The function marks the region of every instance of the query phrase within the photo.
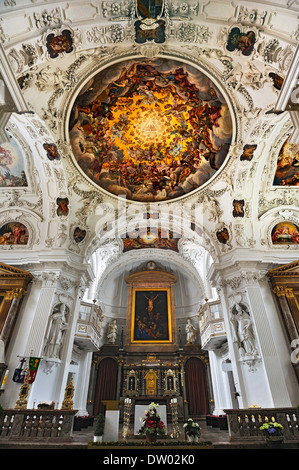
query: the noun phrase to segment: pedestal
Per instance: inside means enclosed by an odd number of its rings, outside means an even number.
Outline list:
[[[106,410],[105,417],[105,422],[103,440],[105,442],[118,441],[119,439],[119,421],[120,411],[118,410]]]
[[[103,400],[103,404],[106,406],[104,431],[103,440],[105,442],[109,442],[113,441],[115,442],[119,440],[119,420],[120,416],[119,405],[119,401],[115,400],[106,400],[108,401]]]

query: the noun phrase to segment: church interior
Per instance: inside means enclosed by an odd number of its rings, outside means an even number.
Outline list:
[[[140,418],[152,403],[158,404],[169,438],[183,438],[179,430],[190,418],[202,426],[223,426],[230,442],[262,442],[261,424],[274,420],[283,425],[285,445],[299,445],[299,192],[299,41],[298,0],[243,1],[199,0],[55,0],[0,0],[0,426],[0,446],[11,441],[72,441],[78,421],[105,415],[104,441],[139,439]]]

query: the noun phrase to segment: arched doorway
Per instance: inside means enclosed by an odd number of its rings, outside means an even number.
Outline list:
[[[191,357],[186,361],[185,366],[185,375],[186,397],[189,407],[189,416],[196,416],[205,415],[209,413],[209,407],[207,389],[206,371],[203,363],[200,359],[195,357]]]
[[[104,400],[115,400],[117,392],[117,385],[118,367],[117,363],[114,359],[110,358],[103,358],[100,363],[98,370],[96,387],[95,394],[94,414],[105,413],[105,407],[102,402]]]

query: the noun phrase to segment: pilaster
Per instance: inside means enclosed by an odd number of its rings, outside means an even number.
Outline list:
[[[34,277],[22,306],[18,321],[14,328],[12,345],[7,358],[9,362],[8,367],[12,376],[20,357],[25,357],[28,365],[30,356],[40,357],[41,359],[38,371],[35,380],[31,385],[28,401],[28,408],[32,407],[43,401],[53,401],[56,406],[62,403],[69,376],[69,371],[72,355],[75,330],[78,316],[80,300],[85,288],[85,277],[82,270],[72,269],[60,262],[47,264],[44,263],[40,266],[30,265],[30,270]],[[45,344],[51,333],[51,320],[55,312],[60,310],[62,305],[66,313],[65,324],[63,332],[60,336],[59,355],[46,355]],[[14,407],[19,388],[15,382],[8,380],[4,398],[6,407]]]
[[[246,408],[256,405],[264,407],[283,407],[294,406],[298,400],[293,390],[296,390],[294,373],[292,367],[285,334],[277,306],[274,300],[266,275],[269,267],[257,262],[238,262],[228,270],[214,270],[211,276],[211,280],[217,288],[222,305],[226,327],[230,359],[231,359],[236,390],[240,393],[239,404],[241,408]]]
[[[87,407],[87,398],[89,386],[89,383],[91,372],[92,352],[88,352],[84,351],[81,355],[80,362],[80,366],[75,378],[74,384],[75,390],[74,404],[74,408],[78,410],[78,415],[85,416],[89,414]]]

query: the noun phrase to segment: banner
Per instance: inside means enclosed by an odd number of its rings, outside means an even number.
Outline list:
[[[20,358],[17,367],[14,372],[12,379],[15,382],[19,383],[23,383],[25,376],[25,369],[24,365],[26,364],[26,358],[21,356],[22,357],[18,356]]]
[[[15,382],[19,383],[23,383],[25,374],[24,375],[24,370],[21,368],[16,368],[13,375],[12,380]]]
[[[28,380],[28,383],[31,384],[35,381],[35,379],[40,362],[41,358],[37,357],[30,357],[29,362],[29,374],[30,376]]]

